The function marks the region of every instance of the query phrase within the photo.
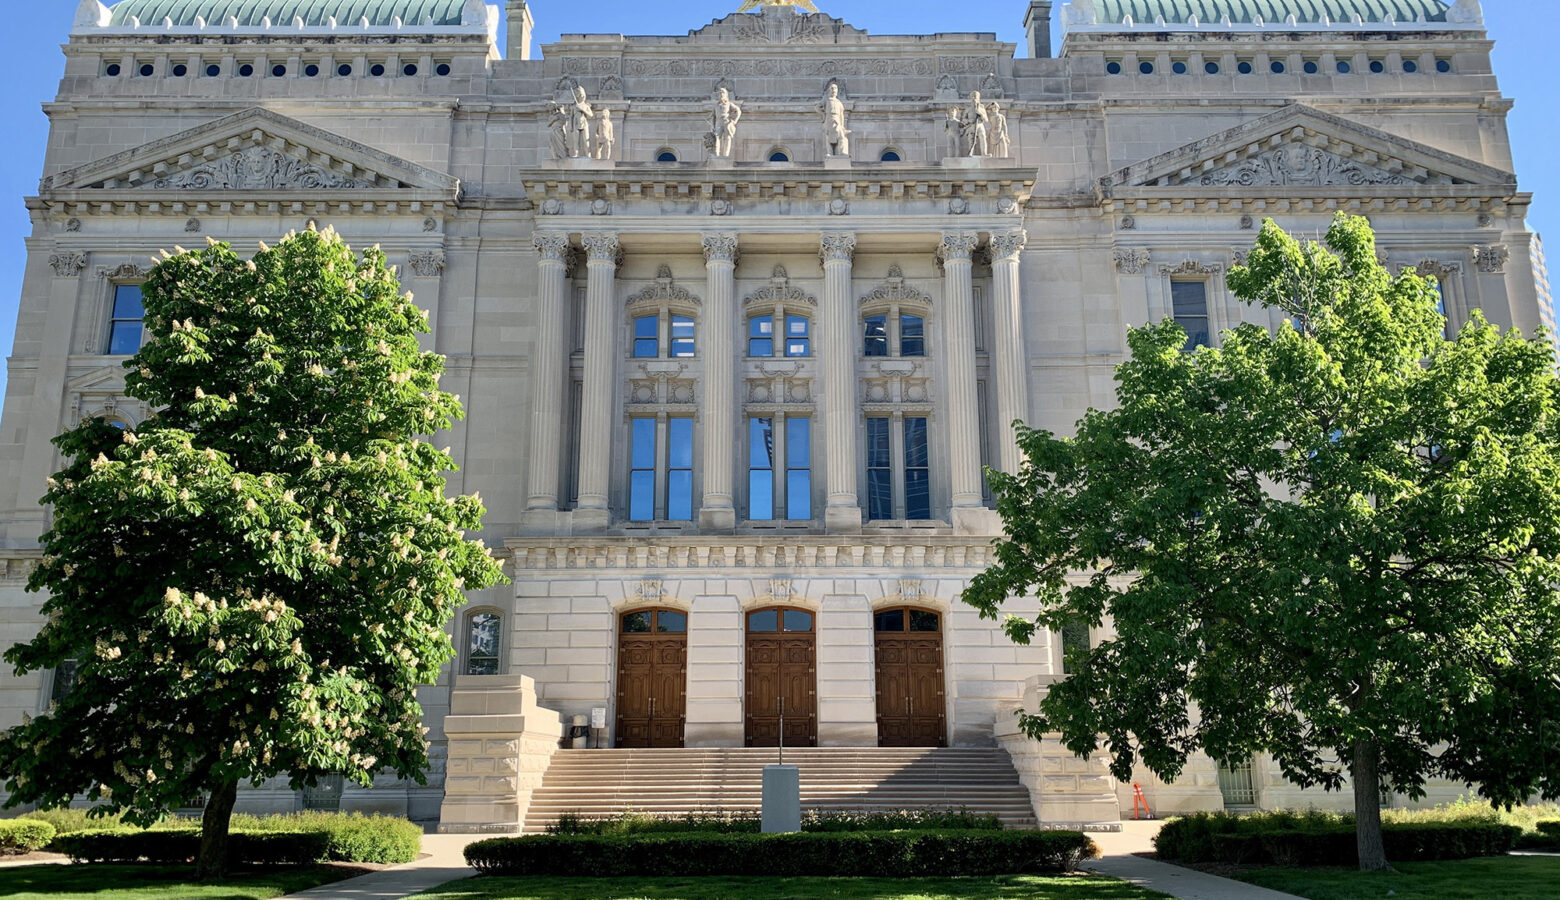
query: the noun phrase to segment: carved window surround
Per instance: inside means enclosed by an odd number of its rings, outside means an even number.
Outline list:
[[[528,572],[578,570],[582,575],[609,570],[640,571],[741,569],[760,566],[799,569],[880,569],[884,567],[960,570],[962,578],[986,569],[994,560],[989,538],[925,533],[932,529],[892,529],[890,534],[842,537],[789,533],[771,536],[695,537],[626,535],[622,537],[516,538],[504,542],[518,577],[525,578]]]
[[[676,285],[669,266],[663,264],[659,267],[653,284],[628,297],[625,306],[630,318],[647,315],[672,313],[697,317],[702,306],[700,299],[681,286]]]
[[[1175,281],[1200,281],[1207,285],[1207,302],[1209,323],[1209,337],[1212,346],[1219,346],[1221,333],[1239,324],[1242,318],[1232,307],[1224,282],[1225,263],[1201,260],[1196,257],[1207,254],[1194,254],[1183,258],[1174,264],[1162,263],[1153,269],[1158,276],[1148,278],[1148,302],[1150,323],[1157,323],[1173,316],[1171,297],[1171,283]]]

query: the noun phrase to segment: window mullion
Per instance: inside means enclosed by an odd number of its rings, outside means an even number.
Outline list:
[[[772,478],[774,502],[774,516],[776,520],[783,521],[789,519],[789,510],[787,486],[788,460],[787,444],[788,438],[785,411],[777,411],[773,417],[773,440],[775,447],[772,463]]]
[[[902,411],[896,410],[891,413],[890,442],[890,454],[893,514],[894,520],[904,520],[906,515],[904,464],[905,460],[904,423],[904,415]]]
[[[656,414],[656,425],[655,504],[654,520],[665,521],[668,516],[668,493],[670,450],[669,415],[663,411]]]

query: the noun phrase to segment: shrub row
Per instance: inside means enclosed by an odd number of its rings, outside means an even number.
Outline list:
[[[24,854],[44,848],[56,834],[55,830],[49,823],[24,819],[0,820],[0,856]]]
[[[262,817],[241,814],[233,815],[231,826],[233,834],[305,834],[322,836],[326,849],[309,861],[338,861],[394,864],[414,861],[420,852],[422,828],[402,818],[354,813],[306,812]],[[117,858],[134,858],[132,851],[146,846],[157,838],[123,843],[123,836],[141,834],[158,835],[183,834],[197,829],[190,819],[169,819],[146,831],[121,824],[117,816],[89,817],[85,810],[53,810],[30,813],[16,821],[50,825],[58,834],[50,849],[75,855],[63,838],[76,835],[115,835],[114,841],[80,844],[92,848],[91,852],[113,855]],[[124,849],[112,849],[117,841],[124,844]],[[176,856],[179,850],[169,850]]]
[[[125,863],[143,860],[154,863],[175,864],[190,862],[198,856],[201,841],[199,831],[154,830],[120,830],[116,831],[86,831],[56,837],[50,848],[68,855],[76,862],[103,863]],[[329,836],[321,832],[277,832],[261,833],[239,832],[229,834],[229,861],[233,864],[268,865],[307,865],[325,858],[329,847]]]
[[[1098,848],[1082,833],[1061,831],[997,831],[977,830],[747,834],[540,835],[491,839],[467,845],[464,853],[469,864],[485,874],[627,876],[978,876],[1032,872],[1072,871],[1081,860],[1098,855]]]
[[[758,814],[690,813],[682,816],[660,817],[639,813],[629,813],[600,818],[585,818],[576,813],[563,813],[554,824],[547,825],[547,833],[563,835],[609,835],[712,832],[719,833],[760,833],[761,823]],[[801,826],[803,832],[887,831],[908,830],[1001,830],[1003,826],[998,816],[965,810],[916,809],[888,812],[844,811],[810,811],[803,818]]]
[[[1541,834],[1547,837],[1560,839],[1560,820],[1547,820],[1538,822],[1535,825],[1537,831]]]
[[[1155,839],[1156,850],[1161,858],[1193,863],[1268,863],[1297,866],[1357,864],[1356,835],[1353,822],[1335,814],[1262,814],[1242,817],[1221,813],[1201,813],[1167,821]],[[1385,823],[1382,831],[1387,858],[1396,861],[1450,860],[1505,854],[1514,848],[1523,831],[1519,827],[1482,821],[1451,822]]]

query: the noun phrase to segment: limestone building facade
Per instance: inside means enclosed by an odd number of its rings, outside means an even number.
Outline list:
[[[1267,216],[1294,232],[1321,232],[1339,209],[1370,216],[1389,264],[1437,274],[1454,328],[1478,308],[1499,325],[1531,331],[1541,320],[1525,216],[1479,5],[1473,0],[1079,0],[980,7],[965,34],[879,35],[790,3],[764,2],[675,36],[566,35],[530,58],[531,27],[547,5],[473,0],[83,0],[70,36],[38,192],[0,439],[0,645],[36,630],[38,601],[21,590],[47,519],[36,501],[59,462],[49,438],[89,415],[135,426],[149,411],[124,395],[120,364],[140,339],[137,283],[156,250],[210,235],[242,248],[314,222],[387,249],[434,325],[428,345],[448,358],[445,387],[463,396],[469,417],[446,436],[462,466],[451,488],[482,493],[513,584],[474,596],[453,627],[460,657],[447,679],[422,691],[437,767],[426,787],[387,781],[346,801],[474,828],[502,826],[569,718],[602,710],[605,740],[620,746],[764,746],[900,745],[1007,746],[1047,823],[1115,820],[1119,787],[1100,768],[1020,739],[1012,715],[1063,674],[1063,645],[1103,637],[1072,632],[1020,647],[957,601],[999,532],[981,467],[1015,468],[1012,420],[1066,433],[1087,408],[1110,406],[1127,327],[1174,316],[1201,343],[1242,321],[1277,326],[1275,314],[1232,299],[1222,281]],[[1204,759],[1176,786],[1143,779],[1157,810],[1348,801],[1296,792],[1260,761],[1224,773]],[[0,727],[45,707],[69,673],[0,674]],[[980,31],[986,15],[1024,17],[1026,48]],[[501,733],[484,717],[502,693],[529,724]],[[247,807],[290,808],[301,800],[280,786],[245,793]]]

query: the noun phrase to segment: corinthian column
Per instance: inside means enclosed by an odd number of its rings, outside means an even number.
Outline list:
[[[529,368],[532,388],[531,442],[527,510],[528,518],[540,520],[558,509],[558,496],[560,441],[562,433],[565,368],[565,324],[567,317],[566,290],[566,257],[569,251],[568,234],[559,232],[543,232],[533,235],[533,243],[539,255],[538,276],[537,324]],[[543,515],[530,516],[533,511]]]
[[[604,528],[609,522],[608,494],[612,415],[617,378],[617,357],[615,335],[617,321],[614,285],[620,245],[616,234],[603,232],[582,234],[582,243],[586,251],[588,272],[579,473],[579,502],[575,517],[576,529]]]
[[[981,507],[982,502],[978,404],[974,354],[974,316],[971,254],[979,243],[975,232],[952,232],[942,234],[938,252],[944,268],[944,305],[947,313],[943,318],[945,357],[944,375],[948,393],[946,425],[950,440],[950,476],[953,508]]]
[[[737,445],[733,423],[735,401],[734,378],[735,354],[735,296],[734,273],[738,249],[738,236],[734,234],[703,234],[702,240],[707,272],[707,294],[704,310],[704,401],[701,411],[703,422],[703,490],[699,519],[701,530],[731,532],[735,527],[732,485],[733,447]]]
[[[821,238],[820,253],[825,276],[819,337],[823,356],[824,408],[828,497],[825,518],[826,530],[832,533],[860,532],[861,512],[858,496],[857,467],[858,462],[856,376],[858,328],[851,287],[852,259],[857,237],[849,233],[824,233]]]
[[[1003,472],[1017,472],[1021,459],[1012,421],[1028,418],[1028,357],[1025,347],[1019,267],[1021,253],[1028,238],[1024,230],[992,234],[990,239],[994,294],[995,345],[992,354],[995,362],[997,419],[997,465]]]

